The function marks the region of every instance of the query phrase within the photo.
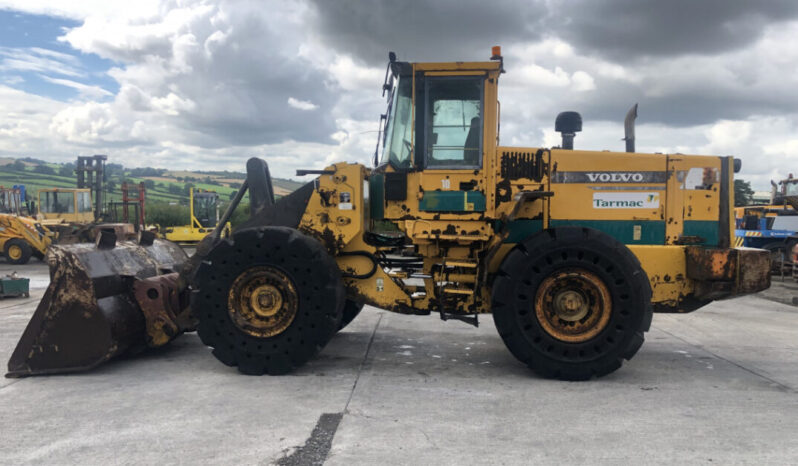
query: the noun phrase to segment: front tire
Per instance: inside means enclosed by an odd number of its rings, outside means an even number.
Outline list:
[[[23,265],[28,263],[32,254],[32,248],[26,241],[16,238],[12,238],[5,243],[4,248],[4,254],[8,263],[16,265]]]
[[[203,343],[213,348],[213,355],[228,366],[237,366],[240,372],[253,375],[274,375],[285,374],[304,364],[328,343],[340,325],[345,294],[339,270],[335,262],[320,243],[292,228],[280,227],[257,227],[236,232],[231,239],[223,240],[210,252],[198,269],[194,279],[191,310],[199,321],[198,333]]]
[[[641,346],[652,319],[651,290],[647,276],[636,257],[626,246],[598,230],[575,227],[562,227],[541,232],[519,243],[503,260],[492,287],[492,310],[496,326],[505,344],[515,357],[541,376],[565,380],[584,380],[608,374],[618,369],[624,359],[630,359]]]
[[[347,325],[353,321],[361,311],[364,306],[364,303],[360,303],[347,299],[343,308],[342,315],[342,319],[340,324],[339,329],[340,330],[344,329]]]

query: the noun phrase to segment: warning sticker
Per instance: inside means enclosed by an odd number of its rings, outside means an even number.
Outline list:
[[[647,209],[658,208],[660,205],[660,194],[655,192],[597,192],[593,194],[593,208],[600,209]]]

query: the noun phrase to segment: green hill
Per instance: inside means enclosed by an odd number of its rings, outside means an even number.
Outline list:
[[[174,171],[166,169],[146,167],[129,169],[120,164],[113,163],[113,158],[106,163],[105,202],[121,200],[121,186],[123,182],[131,184],[145,183],[147,204],[148,222],[159,223],[164,227],[188,222],[188,192],[191,187],[217,192],[225,203],[237,192],[247,175],[242,172],[218,171]],[[25,185],[29,200],[35,201],[37,190],[47,188],[77,188],[77,178],[74,163],[57,164],[31,158],[18,158],[2,157],[0,161],[0,187],[10,187],[14,185]],[[288,194],[305,183],[287,179],[273,178],[273,187],[277,197]],[[246,197],[243,202],[249,202]]]
[[[109,163],[106,166],[106,197],[110,200],[121,200],[121,184],[125,182],[136,184],[144,182],[147,187],[146,195],[148,200],[153,202],[184,203],[188,201],[188,186],[218,192],[222,199],[229,199],[239,188],[246,176],[244,172],[214,171],[174,171],[156,168],[142,168],[128,169],[119,164]],[[55,164],[28,158],[27,159],[0,158],[0,186],[24,185],[31,196],[39,189],[56,187],[63,188],[76,188],[77,180],[73,163]],[[274,178],[273,183],[276,196],[286,195],[304,184],[293,180]]]

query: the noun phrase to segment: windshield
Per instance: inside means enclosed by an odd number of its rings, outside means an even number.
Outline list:
[[[208,228],[216,226],[216,215],[217,195],[213,194],[208,195],[208,194],[201,195],[195,194],[194,203],[194,215],[203,227]]]
[[[44,196],[40,196],[40,210],[44,213],[74,213],[74,192],[66,192],[46,191],[41,193]]]
[[[482,135],[481,112],[481,78],[443,77],[441,78],[428,78],[426,96],[427,100],[426,135],[427,147],[426,145],[427,167],[476,168],[481,166],[481,139]]]
[[[389,105],[389,113],[383,146],[383,151],[381,159],[381,163],[389,162],[396,167],[409,167],[412,148],[412,112],[411,79],[407,78],[402,79],[396,78],[400,81],[394,88],[392,99]]]

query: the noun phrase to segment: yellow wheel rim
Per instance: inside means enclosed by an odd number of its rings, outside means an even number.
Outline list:
[[[535,314],[542,328],[550,335],[559,340],[572,343],[578,343],[588,341],[600,333],[608,324],[612,310],[612,299],[608,288],[598,276],[585,270],[570,269],[556,272],[544,279],[537,291],[535,301]]]
[[[228,298],[228,313],[232,321],[240,330],[254,337],[265,338],[277,335],[285,331],[294,320],[298,311],[299,295],[293,282],[285,273],[273,267],[263,266],[250,268],[238,276],[230,288]]]
[[[16,260],[18,260],[22,258],[23,252],[22,248],[18,245],[11,245],[8,250],[8,253],[9,259]]]
[[[254,289],[250,296],[250,307],[258,316],[265,317],[272,317],[281,309],[283,302],[282,295],[278,289],[271,285],[262,285]]]

